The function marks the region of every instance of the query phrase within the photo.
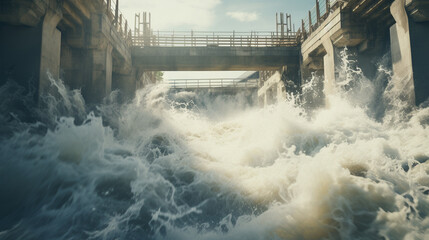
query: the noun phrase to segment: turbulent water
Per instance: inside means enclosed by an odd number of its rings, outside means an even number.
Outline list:
[[[345,55],[336,94],[323,99],[317,95],[317,75],[302,89],[305,95],[299,100],[295,98],[263,108],[252,106],[244,95],[208,97],[189,92],[171,94],[165,86],[152,86],[139,91],[133,101],[123,105],[116,104],[114,96],[88,114],[78,91],[69,91],[58,81],[52,82],[59,92],[58,97],[46,97],[47,107],[33,114],[32,121],[23,117],[27,102],[22,98],[15,100],[9,93],[18,87],[9,82],[0,88],[2,102],[0,118],[2,129],[0,144],[0,239],[429,239],[429,107],[408,108],[396,95],[389,72],[380,65],[377,79],[366,79]],[[320,101],[327,101],[326,107],[316,108]]]

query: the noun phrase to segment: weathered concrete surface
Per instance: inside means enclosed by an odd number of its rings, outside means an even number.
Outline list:
[[[268,47],[264,48],[252,47],[179,47],[175,48],[169,47],[146,47],[144,48],[133,48],[132,52],[133,56],[133,64],[144,70],[155,71],[227,71],[240,70],[244,71],[259,70],[276,70],[280,68],[284,65],[293,64],[298,65],[299,59],[299,48],[295,47]]]
[[[12,16],[8,13],[4,14],[0,14],[1,18],[4,22],[0,24],[0,47],[1,51],[0,70],[0,81],[14,80],[30,91],[35,90],[34,95],[40,96],[48,91],[50,84],[48,72],[53,77],[58,79],[60,70],[60,59],[61,33],[56,27],[62,16],[56,3],[47,4],[46,1],[35,1],[25,4],[24,1],[9,2],[11,7],[21,7],[20,11],[15,12],[17,16]],[[35,100],[38,100],[36,96]]]
[[[425,0],[406,0],[405,2],[407,10],[408,11],[410,16],[414,22],[424,22],[429,21],[429,1]]]
[[[338,48],[332,43],[331,39],[326,39],[323,43],[324,49],[325,47],[326,53],[324,57],[323,56],[324,76],[324,87],[323,91],[326,96],[333,94],[335,91],[335,85],[337,76],[336,69],[337,66],[339,61],[338,58]]]
[[[302,63],[306,68],[315,69],[319,69],[324,68],[318,64],[322,63],[316,58],[322,58],[330,49],[325,49],[323,44],[330,40],[335,47],[344,47],[357,46],[365,40],[366,36],[362,23],[357,22],[350,13],[341,11],[339,7],[333,13],[329,15],[328,19],[322,23],[320,27],[315,30],[301,45]]]
[[[287,99],[288,94],[295,95],[301,91],[301,84],[299,76],[299,66],[295,65],[289,65],[287,66],[283,66],[280,70],[276,71],[265,81],[260,80],[261,84],[258,91],[258,102],[260,106],[265,106]]]
[[[44,17],[42,25],[41,54],[40,66],[39,85],[39,97],[40,97],[48,93],[51,84],[49,78],[59,79],[60,74],[61,40],[61,32],[56,28],[62,16],[57,12],[51,11],[47,11]]]
[[[391,38],[391,52],[394,77],[394,87],[401,99],[407,102],[411,105],[418,105],[426,100],[429,96],[429,66],[426,61],[429,55],[429,47],[427,43],[424,39],[429,39],[429,22],[413,22],[408,16],[405,6],[405,0],[396,0],[391,7],[391,12],[397,23],[390,28]]]
[[[82,93],[86,101],[90,103],[94,103],[101,102],[103,98],[109,95],[112,90],[112,86],[113,76],[122,76],[127,75],[132,76],[132,66],[130,48],[117,31],[115,31],[107,15],[100,12],[94,12],[89,14],[89,19],[82,19],[82,26],[75,32],[71,31],[67,38],[63,38],[63,51],[70,52],[63,54],[65,64],[61,64],[62,70],[65,74],[64,79],[67,84],[76,88],[82,89]],[[127,88],[126,92],[130,92]],[[123,85],[116,85],[119,87]]]
[[[7,80],[13,80],[20,85],[25,87],[27,91],[33,91],[33,89],[37,91],[38,87],[38,81],[40,73],[41,47],[42,24],[40,24],[36,27],[18,26],[13,26],[5,24],[0,24],[0,84],[4,84]],[[37,92],[35,92],[35,96],[37,96]],[[37,98],[34,99],[36,102]]]
[[[13,25],[22,25],[27,26],[36,27],[43,18],[48,8],[49,8],[50,0],[36,0],[32,1],[24,0],[1,0],[0,9],[0,22],[7,23]]]
[[[2,0],[0,7],[0,27],[1,33],[0,44],[1,56],[0,77],[2,82],[12,79],[31,90],[35,89],[36,99],[51,92],[50,76],[55,79],[61,78],[72,89],[81,89],[83,95],[87,102],[99,102],[112,91],[112,76],[114,71],[116,76],[132,76],[133,70],[130,46],[123,36],[113,24],[111,15],[102,1],[72,0],[65,1],[49,0]]]
[[[264,84],[258,91],[258,100],[259,106],[267,106],[271,104],[273,104],[279,101],[286,99],[286,91],[285,86],[281,79],[281,75],[279,71],[276,71],[268,80],[264,82]]]

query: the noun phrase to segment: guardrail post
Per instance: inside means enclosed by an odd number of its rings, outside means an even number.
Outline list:
[[[327,17],[330,13],[330,0],[326,0],[326,13],[325,13]]]
[[[115,18],[114,23],[117,27],[118,22],[119,12],[119,0],[116,0],[115,13]]]
[[[107,0],[107,10],[106,8],[107,12],[107,15],[110,16],[111,6],[111,0]],[[110,17],[109,18],[110,20]]]
[[[319,0],[316,0],[316,10],[317,24],[321,23],[320,22],[320,17],[321,19],[320,13],[320,9]]]
[[[120,29],[118,29],[120,34],[122,34],[123,30],[122,32],[122,14],[120,14],[118,28]]]
[[[312,33],[312,22],[311,15],[311,11],[307,12],[309,13],[309,32]]]
[[[126,19],[125,21],[125,27],[124,32],[126,36],[128,32],[128,23]]]
[[[303,34],[305,35],[305,31],[306,32],[304,20],[302,18],[302,28],[301,26]],[[328,1],[329,1],[330,0],[328,0]]]
[[[231,46],[235,46],[235,31],[233,31],[233,45]]]

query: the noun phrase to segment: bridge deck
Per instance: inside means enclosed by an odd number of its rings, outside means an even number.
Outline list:
[[[144,70],[151,71],[242,71],[277,70],[285,65],[293,64],[297,65],[299,62],[299,47],[287,47],[283,46],[275,47],[208,47],[135,47],[132,49],[133,61],[134,64]]]
[[[185,47],[189,46],[194,47],[206,47],[210,46],[225,47],[261,47],[284,46],[297,46],[296,33],[289,32],[284,34],[273,32],[258,32],[254,31],[250,32],[234,32],[236,31],[229,32],[225,31],[223,32],[189,31],[159,31],[149,34],[145,33],[135,32],[132,38],[133,46],[146,47],[150,46],[167,47]]]
[[[258,79],[248,79],[226,78],[216,78],[212,79],[170,79],[166,82],[170,87],[174,89],[243,89],[258,88]]]

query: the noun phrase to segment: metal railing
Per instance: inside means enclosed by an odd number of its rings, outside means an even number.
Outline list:
[[[298,31],[297,35],[300,40],[301,41],[305,40],[308,36],[310,34],[328,17],[331,11],[337,9],[339,6],[341,1],[337,0],[316,0],[316,5],[308,12],[308,16],[302,20],[301,28]]]
[[[170,85],[170,88],[177,89],[208,89],[229,88],[233,89],[236,88],[258,88],[258,79],[252,79],[246,80],[234,78],[214,78],[212,79],[171,79],[167,80],[166,84]]]
[[[341,0],[316,0],[316,4],[309,12],[307,17],[303,19],[300,29],[296,32],[289,32],[281,34],[277,32],[263,32],[259,31],[245,32],[227,32],[181,31],[158,31],[154,32],[149,29],[149,33],[144,34],[143,32],[131,31],[127,21],[119,9],[119,0],[101,0],[103,6],[106,10],[106,14],[112,22],[116,30],[122,38],[126,40],[127,44],[141,47],[150,46],[173,47],[185,47],[189,46],[200,47],[261,47],[284,46],[295,46],[304,40],[325,20],[332,10],[338,8],[341,4]]]
[[[297,44],[296,39],[296,33],[290,33],[282,36],[274,32],[226,32],[182,31],[155,31],[149,36],[145,36],[140,33],[134,33],[132,39],[133,45],[142,47],[147,46],[178,47],[194,46],[195,47],[232,47],[236,46],[245,47],[259,47],[282,46],[294,46]]]
[[[127,21],[122,13],[119,8],[119,0],[103,0],[103,6],[106,10],[106,13],[116,30],[126,42],[130,45],[132,44],[132,34]]]

